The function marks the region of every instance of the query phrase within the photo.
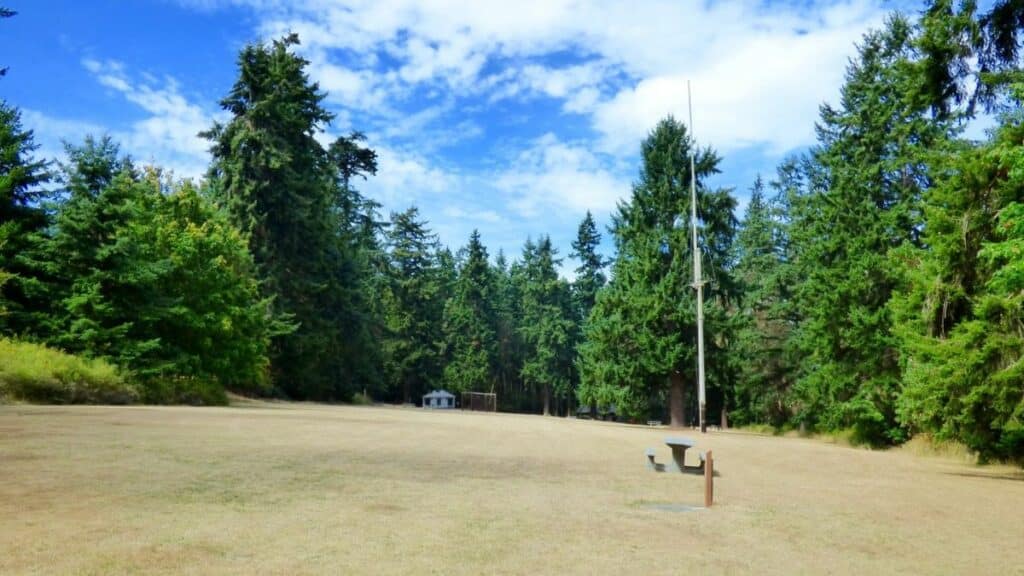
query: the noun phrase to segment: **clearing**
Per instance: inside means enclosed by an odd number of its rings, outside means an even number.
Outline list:
[[[0,406],[0,573],[411,574],[676,574],[681,573],[988,574],[1024,573],[1024,473],[1013,468],[973,466],[956,460],[917,456],[901,451],[867,451],[815,441],[729,432],[685,433],[716,456],[716,504],[711,510],[665,511],[658,504],[702,504],[703,480],[697,476],[653,473],[645,468],[645,448],[657,447],[659,461],[668,460],[667,429],[533,416],[365,407],[251,403],[230,408]]]

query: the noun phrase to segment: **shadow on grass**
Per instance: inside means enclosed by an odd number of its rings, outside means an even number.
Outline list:
[[[1019,472],[995,473],[971,472],[945,472],[945,474],[950,475],[964,477],[1009,481],[1024,482],[1024,471]]]

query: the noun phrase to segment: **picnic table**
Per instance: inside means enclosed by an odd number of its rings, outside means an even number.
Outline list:
[[[685,457],[686,450],[695,446],[696,444],[692,439],[684,437],[667,437],[664,442],[672,451],[672,462],[662,464],[655,462],[655,450],[652,448],[647,450],[645,454],[648,461],[648,467],[657,471],[665,471],[686,472]],[[705,459],[703,451],[698,454],[701,463],[698,466],[689,468],[691,472],[703,469]]]
[[[695,446],[695,442],[692,439],[684,437],[667,437],[664,442],[672,451],[672,456],[673,462],[667,468],[681,472],[685,470],[685,456],[686,450]]]

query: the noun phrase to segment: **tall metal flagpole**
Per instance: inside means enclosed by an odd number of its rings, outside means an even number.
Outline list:
[[[703,315],[703,285],[701,265],[702,261],[698,247],[697,218],[695,182],[695,145],[692,115],[692,98],[690,88],[690,80],[687,81],[689,117],[689,128],[691,141],[690,154],[691,182],[691,214],[694,281],[693,285],[697,293],[697,326],[698,360],[699,412],[699,421],[701,433],[706,433],[706,402],[705,379],[704,344]]]

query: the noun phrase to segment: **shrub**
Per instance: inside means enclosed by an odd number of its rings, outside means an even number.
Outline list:
[[[142,401],[149,404],[183,404],[200,406],[207,405],[224,405],[228,404],[227,394],[220,384],[208,378],[188,377],[172,377],[147,378],[142,383]]]
[[[138,401],[139,394],[135,387],[127,382],[117,368],[101,360],[82,358],[40,345],[0,338],[0,398],[33,402],[64,404],[125,404]]]
[[[368,406],[374,404],[372,397],[367,394],[361,392],[357,392],[352,396],[351,403],[355,405],[364,406]]]

